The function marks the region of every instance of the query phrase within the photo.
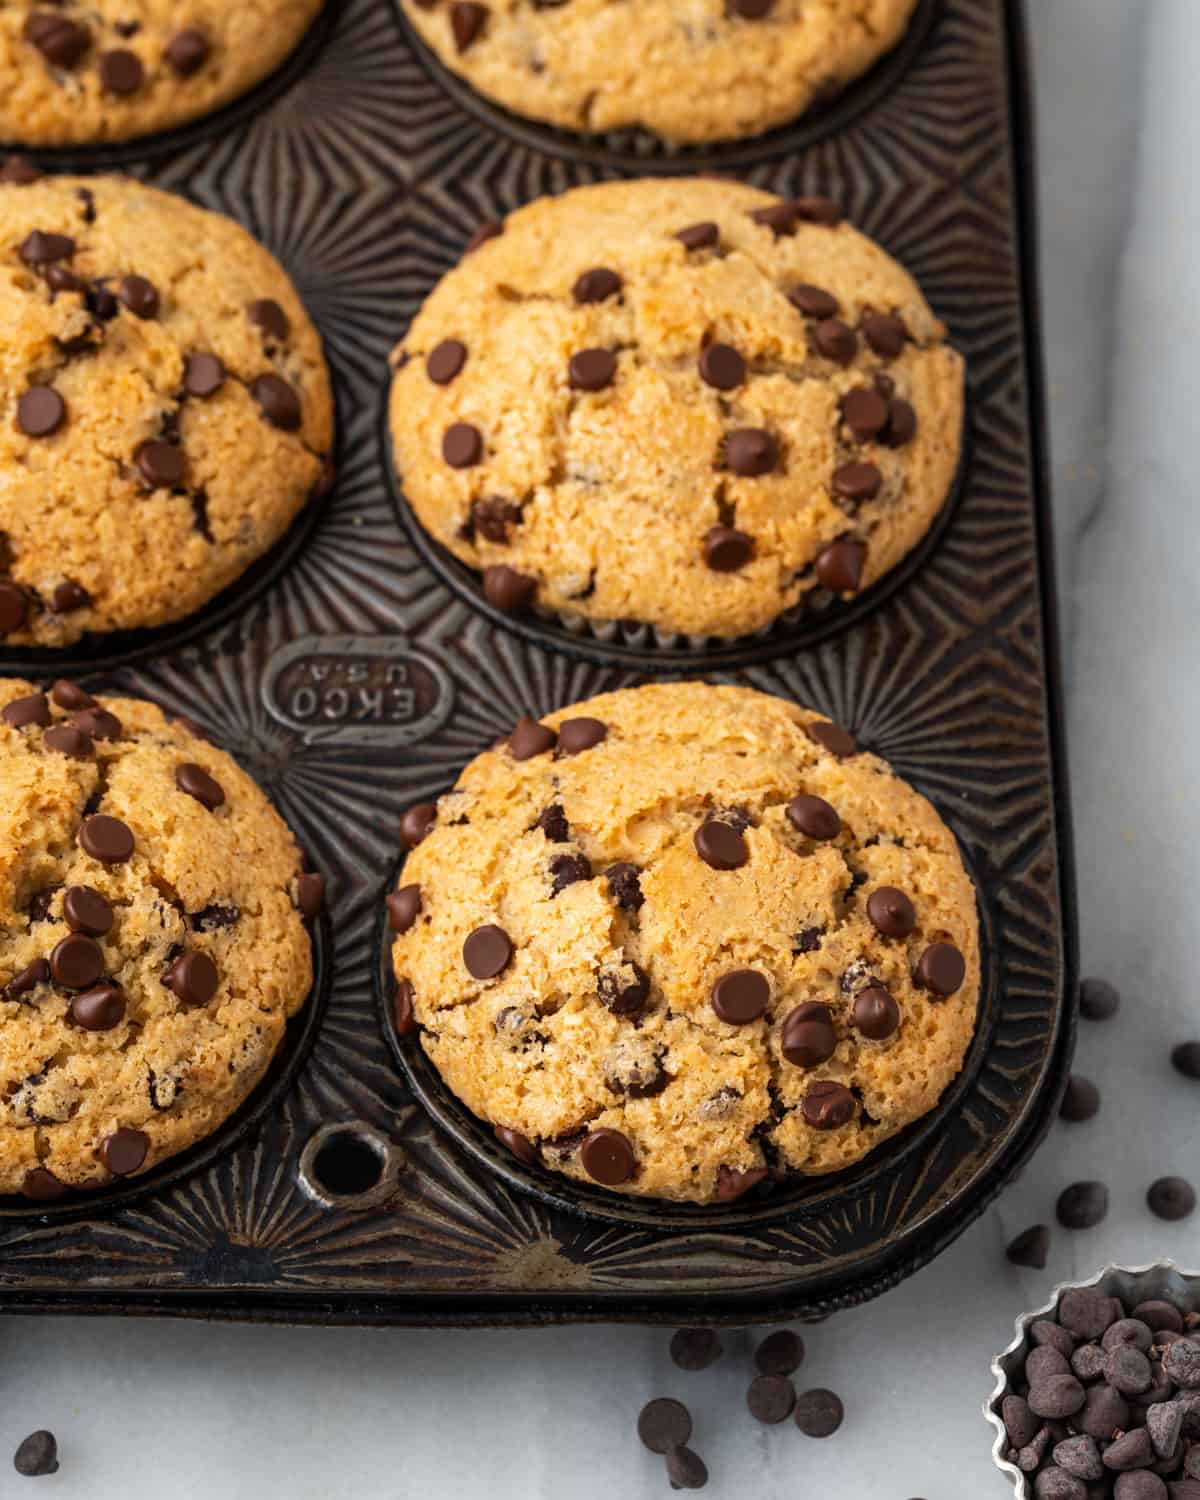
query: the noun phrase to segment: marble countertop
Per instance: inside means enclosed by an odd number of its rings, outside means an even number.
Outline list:
[[[1186,0],[1029,0],[1038,100],[1046,327],[1084,965],[1121,985],[1126,1003],[1116,1023],[1083,1027],[1076,1067],[1099,1082],[1106,1106],[1088,1126],[1059,1125],[1021,1179],[942,1259],[878,1302],[806,1331],[808,1381],[838,1389],[849,1409],[843,1432],[824,1444],[750,1422],[742,1404],[751,1334],[728,1335],[726,1359],[705,1374],[682,1375],[669,1364],[665,1331],[613,1328],[504,1333],[248,1329],[158,1321],[8,1318],[2,1326],[3,1420],[0,1436],[0,1494],[107,1500],[168,1494],[175,1500],[334,1500],[417,1495],[572,1500],[669,1493],[659,1464],[633,1439],[633,1415],[650,1395],[672,1393],[689,1402],[715,1497],[752,1492],[759,1500],[843,1492],[873,1500],[1001,1500],[1012,1491],[990,1464],[989,1433],[980,1416],[989,1356],[1007,1341],[1016,1312],[1043,1299],[1053,1281],[1091,1273],[1108,1259],[1134,1263],[1163,1256],[1200,1264],[1200,1222],[1160,1225],[1143,1207],[1146,1184],[1170,1170],[1199,1178],[1197,1089],[1173,1077],[1166,1060],[1171,1041],[1200,1032],[1191,992],[1200,868],[1200,804],[1192,793],[1197,725],[1190,698],[1200,685],[1200,529],[1190,455],[1200,306],[1200,199],[1186,187],[1200,150],[1200,3]],[[1094,1175],[1111,1183],[1113,1208],[1101,1229],[1072,1237],[1059,1231],[1045,1273],[1009,1268],[1002,1247],[1016,1231],[1047,1217],[1063,1184]],[[58,1432],[63,1468],[31,1492],[8,1466],[7,1452],[39,1425]]]

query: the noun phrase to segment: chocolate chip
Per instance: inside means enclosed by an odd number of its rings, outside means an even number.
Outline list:
[[[590,304],[602,302],[621,292],[623,283],[619,274],[609,268],[597,267],[584,272],[575,281],[572,292],[575,302],[579,304]]]
[[[882,473],[873,463],[852,462],[840,466],[833,472],[832,485],[834,494],[856,505],[873,499],[879,493],[882,483]]]
[[[90,46],[90,36],[86,28],[59,15],[36,11],[27,16],[23,30],[24,38],[38,49],[49,63],[58,68],[71,69],[79,62]]]
[[[811,284],[800,283],[792,287],[787,293],[788,300],[804,315],[826,320],[833,318],[838,311],[839,305],[837,299],[826,290]]]
[[[572,756],[593,748],[607,737],[607,725],[594,718],[581,716],[563,721],[558,728],[557,748],[559,756]]]
[[[47,285],[53,293],[86,293],[87,285],[85,281],[59,262],[48,266],[43,273]],[[66,349],[74,349],[77,341],[60,341],[60,346]],[[88,347],[89,341],[86,337],[80,347],[84,348]]]
[[[1151,1299],[1138,1304],[1132,1309],[1131,1318],[1140,1322],[1157,1332],[1165,1331],[1182,1332],[1184,1325],[1183,1318],[1179,1310],[1170,1302],[1160,1299]]]
[[[606,1186],[615,1186],[630,1180],[635,1173],[636,1161],[631,1144],[623,1134],[612,1129],[602,1128],[590,1132],[582,1144],[580,1156],[584,1170],[595,1180]]]
[[[463,960],[470,974],[478,980],[489,980],[498,976],[508,965],[513,955],[513,945],[507,933],[497,925],[487,924],[477,928],[469,934],[463,945]]]
[[[56,1438],[47,1430],[38,1430],[26,1437],[17,1448],[13,1461],[16,1472],[25,1477],[38,1477],[56,1473],[59,1468]],[[27,1179],[43,1172],[45,1177],[51,1177],[50,1173],[39,1168],[27,1174]],[[37,1197],[36,1192],[26,1196]]]
[[[663,1454],[671,1447],[685,1444],[692,1434],[692,1420],[687,1408],[679,1401],[669,1398],[658,1398],[647,1403],[639,1414],[637,1422],[638,1436],[644,1446],[654,1453]]]
[[[74,239],[66,235],[34,229],[17,249],[20,258],[27,266],[40,267],[73,257],[77,248]]]
[[[66,579],[55,586],[52,595],[52,608],[57,613],[67,613],[86,607],[91,603],[91,595],[84,586],[72,579]]]
[[[87,1031],[105,1031],[113,1029],[123,1020],[126,1010],[126,1002],[123,990],[115,984],[107,983],[75,995],[69,1004],[69,1016],[73,1023]]]
[[[612,898],[622,910],[634,912],[640,910],[644,902],[639,880],[640,872],[636,865],[626,862],[619,862],[606,869],[605,875]]]
[[[482,33],[487,25],[489,12],[487,6],[468,0],[456,0],[450,7],[449,20],[458,53],[464,53]]]
[[[487,567],[483,570],[482,581],[484,596],[493,606],[508,615],[520,615],[530,607],[537,589],[537,580],[506,565],[501,564]]]
[[[881,985],[870,985],[861,990],[856,997],[851,1012],[851,1024],[866,1038],[877,1041],[884,1040],[894,1034],[900,1023],[899,1005],[889,991]]]
[[[559,854],[552,859],[549,866],[551,877],[551,898],[555,897],[564,889],[572,884],[591,879],[592,873],[591,864],[585,856],[579,853]]]
[[[473,502],[468,523],[471,532],[478,533],[486,540],[499,545],[508,544],[510,527],[521,524],[523,514],[521,508],[499,496],[493,496]]]
[[[805,1352],[803,1340],[791,1330],[781,1329],[767,1336],[758,1345],[753,1355],[754,1365],[762,1375],[790,1376],[803,1362]]]
[[[829,1389],[816,1388],[800,1394],[797,1398],[795,1412],[795,1424],[805,1435],[815,1438],[825,1438],[836,1432],[844,1421],[844,1407],[839,1397]]]
[[[120,305],[115,296],[107,289],[102,280],[98,280],[91,285],[86,296],[86,303],[90,312],[102,322],[110,322],[118,316]]]
[[[1088,1079],[1079,1075],[1071,1074],[1068,1079],[1059,1113],[1062,1119],[1072,1122],[1081,1122],[1091,1119],[1098,1112],[1100,1104],[1100,1096],[1096,1085]]]
[[[914,977],[918,985],[934,996],[945,997],[956,993],[965,980],[966,964],[963,955],[952,943],[941,941],[930,945],[921,955]]]
[[[397,983],[394,1005],[394,1024],[397,1035],[402,1038],[412,1035],[419,1028],[415,1015],[413,985],[406,979],[399,979]]]
[[[316,872],[304,872],[297,877],[296,888],[296,905],[303,919],[308,922],[315,920],[323,908],[326,892],[326,880],[323,874]]]
[[[51,723],[48,701],[43,693],[35,693],[10,701],[0,713],[0,720],[13,728],[21,728],[29,726],[46,727]]]
[[[508,1149],[511,1154],[526,1165],[534,1165],[538,1159],[537,1148],[523,1133],[507,1127],[497,1125],[492,1128],[495,1138]]]
[[[404,934],[412,928],[422,908],[421,885],[413,883],[403,886],[387,897],[386,902],[392,928],[397,934]]]
[[[92,755],[94,747],[90,736],[72,725],[60,724],[47,730],[43,738],[43,743],[48,749],[74,759],[88,759]]]
[[[860,326],[864,337],[874,352],[885,358],[894,358],[902,352],[908,337],[908,331],[904,322],[899,316],[881,313],[869,313],[862,318]]]
[[[1146,1199],[1149,1208],[1158,1218],[1173,1222],[1189,1217],[1196,1208],[1196,1194],[1191,1185],[1179,1176],[1165,1176],[1153,1182],[1147,1192]]]
[[[500,237],[504,232],[504,224],[502,220],[496,219],[489,219],[480,223],[472,233],[464,247],[464,254],[472,253],[489,240]]]
[[[29,185],[40,180],[43,175],[34,163],[25,157],[14,154],[8,156],[0,167],[0,183],[11,185]]]
[[[711,996],[712,1008],[720,1019],[728,1024],[739,1026],[754,1022],[765,1014],[770,998],[770,985],[766,977],[757,971],[748,969],[731,971],[720,977],[712,987]]]
[[[25,623],[29,610],[29,597],[21,586],[10,580],[0,579],[0,634],[14,633]]]
[[[33,991],[39,984],[48,983],[51,977],[50,964],[43,958],[37,958],[14,975],[4,991],[5,997],[11,999],[18,998]]]
[[[175,774],[175,782],[178,790],[200,802],[205,808],[212,811],[224,804],[225,796],[223,788],[203,767],[193,763],[184,763],[177,767]]]
[[[832,227],[840,223],[843,216],[841,207],[833,200],[825,196],[812,194],[799,197],[791,200],[791,207],[798,218],[806,222]]]
[[[400,822],[400,838],[408,849],[414,849],[433,829],[436,824],[437,814],[437,805],[433,802],[423,802],[409,807],[402,816]]]
[[[1087,1019],[1095,1021],[1106,1021],[1116,1014],[1120,1003],[1119,993],[1113,985],[1104,979],[1094,978],[1085,978],[1079,985],[1079,1011]]]
[[[1029,1354],[1025,1363],[1025,1379],[1031,1386],[1053,1376],[1072,1373],[1071,1367],[1066,1356],[1059,1350],[1049,1345],[1035,1347]]]
[[[815,743],[839,759],[853,757],[859,753],[857,742],[849,732],[832,722],[819,720],[810,722],[804,725],[804,732]]]
[[[857,591],[861,582],[867,549],[864,543],[842,539],[829,544],[820,551],[814,560],[814,571],[817,581],[822,587],[839,594]]]
[[[597,982],[597,994],[602,1004],[613,1013],[619,1015],[634,1015],[641,1011],[650,993],[650,978],[641,967],[631,960],[627,960],[620,966],[602,971]]]
[[[719,241],[719,226],[713,221],[702,221],[684,228],[676,233],[675,237],[681,242],[688,251],[692,251],[717,245]]]
[[[613,352],[604,348],[590,348],[575,352],[568,362],[568,382],[571,388],[591,392],[603,390],[613,383],[617,369],[617,359]]]
[[[665,1453],[665,1468],[670,1485],[673,1490],[693,1490],[705,1487],[708,1480],[708,1470],[702,1459],[691,1449],[684,1445],[675,1445]]]
[[[1065,1228],[1073,1230],[1092,1228],[1103,1220],[1108,1211],[1108,1191],[1104,1184],[1096,1181],[1082,1181],[1071,1185],[1062,1192],[1057,1200],[1056,1213],[1059,1223]]]
[[[720,572],[730,572],[739,570],[753,558],[755,549],[754,538],[738,529],[718,525],[709,529],[704,538],[704,559],[710,569]]]
[[[820,949],[824,929],[817,926],[811,926],[802,929],[797,933],[793,941],[793,952],[798,955],[814,952]]]
[[[191,915],[191,924],[194,931],[207,931],[224,929],[235,924],[240,918],[240,908],[235,905],[221,905],[213,904]]]
[[[857,1110],[854,1097],[848,1088],[832,1080],[820,1080],[811,1085],[803,1100],[802,1111],[805,1121],[815,1128],[826,1130],[837,1129],[850,1122]]]
[[[67,679],[58,679],[52,685],[49,695],[56,705],[68,711],[74,711],[97,706],[97,700],[89,693],[77,684]]]
[[[521,762],[552,750],[555,746],[557,738],[555,731],[524,714],[517,722],[508,739],[508,749],[514,760]]]
[[[73,932],[56,944],[49,957],[50,970],[55,981],[66,989],[83,990],[93,985],[104,973],[104,959],[100,948],[93,938],[79,932]]]
[[[1058,1322],[1067,1333],[1076,1337],[1089,1340],[1099,1338],[1121,1314],[1115,1308],[1113,1299],[1092,1288],[1068,1289],[1060,1299],[1058,1309]]]
[[[117,297],[128,309],[141,319],[148,320],[156,318],[160,308],[159,294],[155,286],[147,278],[134,274],[123,276],[118,284]]]
[[[102,936],[110,931],[114,917],[113,908],[105,897],[89,886],[78,885],[69,887],[64,895],[62,908],[63,918],[72,932],[86,934],[92,937]]]
[[[769,473],[777,467],[779,456],[777,443],[770,433],[762,429],[744,428],[729,432],[725,437],[723,447],[725,464],[734,473],[743,477],[757,477]]]
[[[49,1170],[43,1167],[36,1167],[26,1172],[22,1186],[22,1194],[31,1200],[45,1202],[61,1200],[68,1192],[67,1185],[62,1182]]]
[[[745,382],[747,372],[745,361],[740,353],[730,345],[722,343],[712,343],[703,350],[699,362],[699,370],[702,380],[709,386],[722,391],[734,390]]]
[[[194,75],[207,61],[211,51],[209,40],[204,34],[193,28],[184,28],[175,34],[168,43],[163,53],[164,60],[178,76],[187,78]]]
[[[104,1139],[101,1145],[99,1154],[102,1162],[111,1173],[118,1176],[127,1176],[137,1171],[144,1163],[150,1144],[147,1136],[139,1130],[122,1127]]]
[[[889,403],[875,389],[868,387],[859,387],[848,392],[841,398],[840,407],[842,417],[857,442],[867,442],[877,437],[889,425]]]
[[[160,440],[151,440],[140,445],[134,456],[136,466],[144,483],[151,489],[160,488],[173,489],[182,485],[186,469],[186,461],[182,449],[171,443]]]
[[[716,1187],[717,1200],[723,1202],[735,1201],[753,1189],[769,1175],[766,1167],[747,1170],[739,1170],[723,1165],[718,1168]]]
[[[798,218],[794,205],[785,201],[779,201],[750,212],[749,217],[755,223],[771,230],[776,238],[789,236],[795,233]]]
[[[686,1371],[697,1372],[711,1366],[724,1352],[716,1330],[705,1328],[685,1328],[677,1331],[672,1337],[670,1345],[670,1357],[677,1367]]]
[[[742,19],[762,19],[773,9],[775,0],[727,0],[727,13]]]
[[[1170,1058],[1172,1066],[1181,1076],[1193,1080],[1200,1080],[1200,1042],[1190,1041],[1177,1044],[1171,1051]]]
[[[214,354],[206,352],[195,352],[187,355],[185,359],[183,381],[185,390],[189,395],[202,398],[212,395],[222,387],[226,376],[225,368],[220,358]]]
[[[866,913],[873,926],[884,936],[895,939],[905,939],[916,925],[916,914],[908,895],[893,886],[879,886],[872,891],[866,900]]]
[[[787,817],[792,824],[804,837],[823,842],[837,838],[841,828],[841,821],[835,809],[820,796],[800,794],[788,804]]]
[[[741,833],[728,822],[709,817],[695,832],[693,840],[696,852],[705,863],[715,870],[728,871],[743,867],[749,858],[749,851]]]
[[[569,840],[569,827],[562,804],[552,803],[543,809],[534,822],[533,827],[541,830],[548,841],[560,843]]]
[[[246,310],[249,321],[278,343],[285,343],[289,336],[290,324],[286,313],[279,303],[269,297],[248,303]]]
[[[215,964],[209,955],[203,952],[188,952],[175,959],[163,972],[162,981],[186,1007],[201,1007],[207,1005],[215,995],[219,986],[219,975]]]
[[[881,440],[888,446],[894,448],[903,446],[912,441],[915,436],[918,424],[915,410],[909,402],[901,398],[890,400],[889,407],[888,423]]]
[[[818,353],[841,366],[847,366],[855,359],[858,346],[857,337],[853,329],[841,319],[830,317],[817,322],[812,330],[812,339]]]
[[[472,467],[479,463],[483,452],[483,439],[478,429],[471,424],[463,423],[453,423],[443,434],[442,451],[445,462],[453,468],[460,469]]]
[[[788,1062],[805,1069],[811,1069],[828,1060],[836,1051],[837,1039],[829,1007],[819,1002],[807,1002],[796,1007],[786,1016],[781,1029],[780,1043],[782,1054]]]
[[[1086,1397],[1083,1385],[1071,1374],[1050,1375],[1031,1387],[1028,1399],[1031,1410],[1037,1415],[1045,1419],[1061,1419],[1072,1415],[1084,1405]]]
[[[293,431],[300,427],[302,415],[299,397],[288,382],[276,374],[268,373],[256,377],[249,387],[251,396],[258,405],[265,419],[272,425],[282,430]]]
[[[746,1395],[747,1406],[752,1416],[761,1423],[775,1425],[787,1419],[796,1407],[796,1394],[791,1381],[785,1375],[763,1374],[754,1378],[751,1382]]]
[[[134,849],[134,835],[123,821],[109,815],[97,814],[84,818],[79,833],[79,844],[87,854],[105,864],[114,865],[124,863],[132,856]]]
[[[131,95],[142,87],[145,77],[143,65],[138,55],[126,49],[113,49],[101,53],[98,59],[98,69],[102,87],[108,92],[121,96]],[[153,316],[153,314],[138,314],[142,316]]]
[[[61,427],[66,415],[66,405],[60,394],[51,386],[35,385],[26,389],[17,400],[17,426],[29,437],[45,437],[51,435]]]
[[[440,386],[448,385],[459,374],[467,358],[467,347],[460,340],[450,339],[441,342],[431,351],[426,360],[426,373],[430,381]]]
[[[94,740],[111,741],[119,740],[123,732],[122,723],[116,715],[102,708],[97,707],[83,710],[76,715],[73,721],[73,726]]]

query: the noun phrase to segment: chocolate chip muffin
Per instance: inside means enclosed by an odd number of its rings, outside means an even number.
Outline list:
[[[476,758],[440,802],[410,809],[401,826],[410,853],[389,903],[400,1035],[415,1034],[446,1082],[519,1159],[625,1193],[701,1202],[735,1199],[770,1174],[825,1174],[848,1166],[931,1109],[960,1068],[975,1025],[980,976],[975,896],[954,839],[930,805],[847,733],[814,713],[749,689],[684,682],[614,692],[517,726],[507,740]]]
[[[234,222],[128,179],[58,177],[0,184],[0,572],[0,644],[62,647],[86,633],[164,624],[190,614],[223,589],[278,540],[311,496],[328,484],[333,401],[319,337],[283,270],[270,254]]]
[[[489,0],[488,5],[447,0],[403,0],[408,18],[442,62],[482,93],[517,113],[570,130],[600,133],[640,125],[678,143],[708,142],[756,135],[830,99],[897,43],[911,18],[917,0],[687,0],[639,0],[633,5],[613,5],[610,0]]]
[[[748,186],[713,179],[601,183],[535,202],[493,226],[433,291],[395,355],[390,417],[395,459],[407,501],[425,530],[463,561],[482,571],[486,598],[508,612],[530,607],[598,622],[643,621],[670,635],[733,637],[757,632],[791,609],[853,596],[879,579],[919,542],[944,503],[957,467],[962,428],[963,365],[912,279],[881,249],[845,223],[827,199],[784,201]]]
[[[311,950],[304,923],[321,905],[322,877],[303,873],[294,840],[261,791],[228,756],[146,701],[94,697],[65,680],[44,694],[28,682],[0,678],[0,1193],[45,1200],[142,1172],[209,1134],[239,1106],[261,1078],[312,984]]]
[[[185,8],[162,0],[21,1],[0,8],[0,140],[39,146],[123,141],[168,128],[207,113],[246,92],[276,68],[294,48],[318,12],[321,0],[256,0],[250,5],[235,5],[226,0],[191,0]]]

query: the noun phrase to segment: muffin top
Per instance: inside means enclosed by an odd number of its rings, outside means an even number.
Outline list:
[[[974,1028],[980,979],[975,895],[952,836],[929,804],[847,734],[810,711],[748,689],[683,682],[614,692],[517,726],[509,739],[475,759],[435,808],[413,809],[403,824],[411,849],[390,904],[399,1032],[419,1030],[421,1043],[449,1086],[520,1158],[621,1192],[703,1202],[737,1197],[770,1172],[820,1174],[846,1167],[932,1108],[960,1067]]]
[[[640,125],[682,144],[748,137],[795,118],[814,103],[827,102],[900,40],[917,0],[654,0],[616,6],[607,0],[490,0],[484,5],[450,0],[404,0],[409,19],[443,62],[481,92],[516,112],[574,131],[602,132]]]
[[[186,616],[219,592],[277,540],[323,479],[332,438],[332,397],[319,339],[286,275],[272,256],[234,221],[128,179],[55,177],[0,186],[0,642],[61,647],[83,634],[159,624]]]
[[[27,682],[0,678],[0,1191],[45,1199],[140,1172],[205,1136],[228,1116],[259,1081],[312,984],[311,948],[303,920],[319,906],[320,876],[304,875],[294,839],[259,788],[227,755],[149,702],[94,696],[65,681],[44,694]]]
[[[244,93],[278,66],[301,38],[320,8],[320,0],[253,0],[247,5],[224,0],[190,0],[186,8],[161,0],[65,0],[21,1],[0,8],[0,140],[46,146],[120,141],[169,128],[208,112]]]
[[[821,198],[786,202],[751,187],[714,179],[599,183],[515,211],[438,283],[396,352],[390,421],[396,465],[407,501],[429,534],[483,574],[484,594],[502,609],[537,608],[594,621],[639,620],[676,635],[733,637],[758,631],[795,606],[851,597],[884,575],[921,539],[946,499],[957,465],[962,427],[963,365],[908,273]]]

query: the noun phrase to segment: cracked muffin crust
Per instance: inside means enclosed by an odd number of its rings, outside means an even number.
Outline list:
[[[414,1033],[448,1085],[520,1159],[626,1193],[702,1202],[736,1198],[771,1173],[825,1174],[846,1167],[932,1108],[960,1068],[974,1030],[980,977],[975,895],[952,836],[930,804],[843,731],[809,711],[750,689],[683,682],[613,692],[516,726],[510,738],[476,758],[439,802],[410,809],[401,826],[410,852],[389,905],[400,1034]]]
[[[235,222],[128,179],[59,177],[0,184],[0,642],[59,647],[87,633],[156,625],[183,618],[221,591],[279,539],[309,498],[328,482],[327,457],[332,443],[332,397],[318,335],[281,266]]]
[[[923,537],[947,498],[959,459],[963,408],[963,364],[913,281],[883,250],[849,226],[827,199],[786,200],[728,181],[695,179],[605,183],[536,201],[491,226],[431,294],[395,353],[390,418],[394,457],[408,503],[427,533],[482,574],[485,597],[513,614],[530,606],[595,622],[640,621],[666,632],[730,638],[755,632],[795,607],[851,597],[893,568]]]
[[[617,5],[608,0],[491,0],[486,4],[441,0],[403,0],[410,21],[442,62],[481,93],[520,114],[570,130],[600,132],[640,125],[678,143],[702,143],[756,135],[834,97],[901,39],[917,0],[643,0]]]
[[[249,4],[232,5],[226,0],[190,0],[186,8],[161,0],[18,0],[0,7],[0,140],[35,145],[116,142],[169,128],[209,112],[243,94],[274,70],[292,51],[320,9],[320,0],[250,0]]]
[[[295,841],[262,792],[230,757],[146,701],[92,696],[66,681],[43,693],[27,682],[0,678],[0,1191],[44,1200],[144,1171],[207,1135],[237,1108],[259,1081],[312,986],[311,947],[303,921],[316,915],[324,886],[320,876],[303,873]]]

